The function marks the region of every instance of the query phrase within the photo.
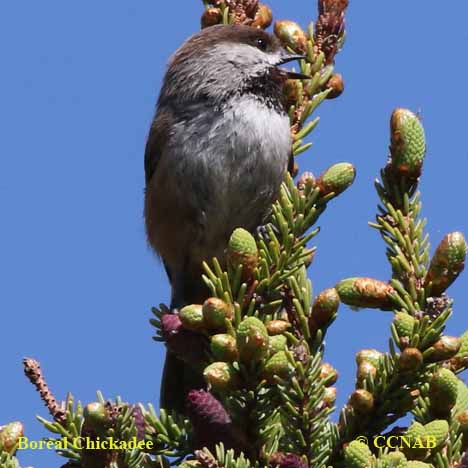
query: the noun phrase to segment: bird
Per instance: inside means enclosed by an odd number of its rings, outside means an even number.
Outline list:
[[[145,185],[144,214],[148,243],[162,260],[171,285],[171,308],[175,311],[188,304],[202,303],[209,293],[202,280],[202,262],[216,257],[222,261],[228,240],[234,229],[240,227],[253,232],[265,223],[292,159],[292,145],[290,124],[283,97],[283,87],[286,79],[308,79],[308,76],[280,67],[284,64],[305,57],[286,52],[277,38],[263,30],[244,25],[217,25],[206,28],[187,39],[169,60],[157,103],[156,110],[149,132],[144,155]],[[167,351],[161,389],[161,407],[181,410],[188,381],[201,383],[184,362]]]

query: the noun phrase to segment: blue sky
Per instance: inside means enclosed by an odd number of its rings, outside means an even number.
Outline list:
[[[33,415],[48,416],[39,398],[22,373],[21,360],[25,355],[38,359],[57,398],[63,399],[68,391],[84,402],[93,401],[98,388],[109,398],[119,394],[127,401],[157,402],[163,347],[151,341],[150,306],[168,300],[168,287],[162,268],[146,246],[142,217],[144,143],[167,59],[186,37],[198,30],[201,1],[164,2],[145,0],[83,0],[79,2],[4,0],[0,5],[1,72],[0,77],[0,238],[1,384],[0,424],[13,420],[23,420],[29,438],[36,439],[46,435]],[[467,199],[468,189],[467,104],[468,2],[451,0],[444,3],[421,0],[382,0],[375,2],[351,0],[348,17],[348,40],[337,60],[337,70],[345,76],[346,90],[341,99],[325,102],[318,112],[322,121],[312,135],[313,148],[299,158],[300,168],[317,174],[336,161],[350,161],[357,166],[356,184],[332,204],[319,222],[322,230],[316,241],[319,251],[309,271],[316,293],[348,276],[362,275],[386,279],[390,276],[381,239],[366,223],[373,218],[377,200],[372,183],[386,159],[389,139],[388,122],[392,108],[403,105],[421,113],[427,136],[428,150],[422,182],[423,204],[433,249],[446,233],[457,229],[468,233]],[[354,384],[354,353],[365,346],[386,350],[391,314],[375,311],[353,312],[343,306],[327,340],[327,359],[338,368],[341,377],[338,386],[340,407]],[[455,311],[447,332],[458,335],[468,327],[468,277],[465,273],[449,291],[455,300]],[[304,25],[315,16],[315,0],[270,0],[276,18],[293,18]],[[61,461],[51,452],[23,452],[20,462],[40,468],[58,466]]]

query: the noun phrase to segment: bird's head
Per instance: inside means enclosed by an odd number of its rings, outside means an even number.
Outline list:
[[[302,56],[292,55],[285,51],[276,37],[262,30],[242,25],[220,25],[207,28],[188,39],[175,53],[170,61],[164,82],[161,99],[174,98],[183,103],[200,99],[211,99],[219,102],[227,97],[247,92],[254,94],[263,87],[279,87],[288,78],[308,79],[306,75],[290,71],[282,67],[285,63],[302,58]]]

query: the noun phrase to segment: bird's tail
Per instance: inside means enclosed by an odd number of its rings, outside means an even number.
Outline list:
[[[200,389],[205,388],[205,384],[201,374],[197,372],[186,363],[181,360],[173,353],[168,350],[166,354],[160,393],[160,407],[169,410],[173,410],[180,414],[185,414],[186,410],[186,398],[190,390],[195,389]]]

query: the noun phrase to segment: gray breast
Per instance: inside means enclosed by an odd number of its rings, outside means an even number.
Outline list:
[[[286,114],[281,114],[252,97],[234,97],[223,108],[216,111],[200,106],[197,112],[176,127],[176,131],[184,142],[182,153],[178,144],[177,170],[178,178],[191,186],[198,199],[193,201],[204,209],[200,212],[200,243],[206,245],[206,250],[211,251],[216,243],[222,243],[224,249],[225,241],[235,227],[241,226],[251,230],[262,223],[272,203],[276,197],[287,166],[291,147],[289,120]],[[205,229],[208,222],[210,229]]]

